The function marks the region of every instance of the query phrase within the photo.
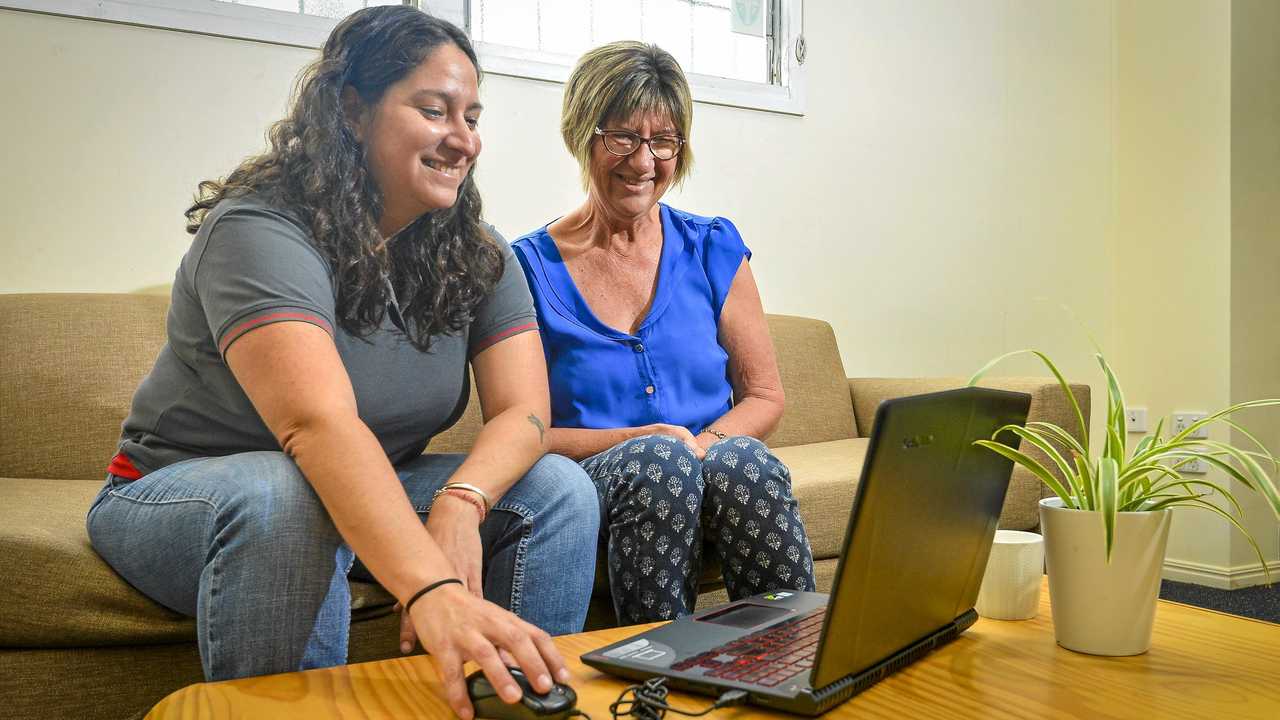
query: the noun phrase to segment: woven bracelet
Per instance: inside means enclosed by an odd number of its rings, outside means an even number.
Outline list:
[[[431,591],[443,585],[450,584],[455,584],[464,585],[463,580],[456,578],[446,578],[429,584],[416,592],[404,605],[404,612],[408,613],[413,603]]]

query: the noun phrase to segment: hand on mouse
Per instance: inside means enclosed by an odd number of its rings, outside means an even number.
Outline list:
[[[475,715],[465,686],[463,663],[469,660],[478,664],[503,701],[510,703],[518,702],[523,694],[508,671],[502,656],[506,654],[522,669],[537,692],[547,694],[553,687],[552,677],[568,683],[570,675],[560,654],[547,633],[494,604],[477,597],[457,585],[445,585],[422,597],[410,609],[410,620],[423,646],[431,656],[443,684],[446,700],[457,715],[464,720],[470,720]]]

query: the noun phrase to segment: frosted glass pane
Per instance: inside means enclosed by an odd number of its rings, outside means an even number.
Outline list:
[[[728,30],[730,19],[729,10],[703,6],[695,6],[693,10],[693,35],[692,64],[685,69],[691,72],[722,77],[733,77],[731,71],[735,63],[735,49],[731,43]]]
[[[692,34],[692,16],[690,3],[683,0],[649,0],[643,4],[643,40],[656,44],[671,54],[683,68],[688,68],[691,58]]]
[[[557,0],[553,2],[544,2],[540,4],[541,50],[564,54],[576,58],[593,46],[591,35],[592,0]],[[598,3],[606,5],[610,3]]]
[[[472,0],[473,17],[478,16],[478,22],[473,21],[473,38],[482,41],[531,49],[538,49],[538,3],[530,0]]]
[[[355,11],[367,6],[394,5],[401,4],[401,0],[218,0],[228,3],[281,11],[338,19],[343,18]]]
[[[762,83],[768,83],[768,55],[766,38],[748,36],[735,33],[729,33],[730,40],[735,49],[733,67],[727,77]]]
[[[343,18],[355,11],[368,6],[400,4],[399,0],[302,0],[301,5],[303,14],[339,19]]]
[[[268,9],[292,12],[295,13],[299,12],[299,0],[220,0],[234,4],[252,6]]]
[[[592,18],[592,47],[619,40],[640,38],[642,16],[641,11],[641,0],[597,0],[593,3]]]

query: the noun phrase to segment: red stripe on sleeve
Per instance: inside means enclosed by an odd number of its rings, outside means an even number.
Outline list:
[[[333,331],[329,323],[323,318],[315,314],[296,312],[278,312],[256,317],[232,328],[224,334],[222,342],[219,348],[219,352],[224,354],[231,343],[250,330],[265,324],[288,320],[298,320],[308,322],[317,325],[332,335]]]
[[[479,340],[471,354],[473,356],[493,345],[505,339],[517,334],[531,330],[536,330],[538,327],[536,321],[521,325],[511,327]]]

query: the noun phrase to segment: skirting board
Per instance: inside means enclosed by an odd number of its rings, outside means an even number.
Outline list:
[[[1228,590],[1264,584],[1265,577],[1262,565],[1258,563],[1228,568],[1186,561],[1166,559],[1163,567],[1162,578],[1169,580],[1190,583]],[[1277,573],[1277,568],[1273,565],[1273,573]]]

